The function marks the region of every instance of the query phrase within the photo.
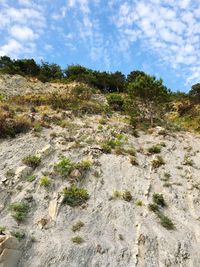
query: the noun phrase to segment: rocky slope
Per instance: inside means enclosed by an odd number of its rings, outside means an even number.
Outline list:
[[[172,133],[158,127],[151,130],[147,133],[139,132],[139,136],[134,136],[131,127],[126,123],[127,117],[117,113],[102,119],[101,115],[88,115],[76,116],[71,111],[61,112],[66,121],[65,125],[60,126],[52,124],[50,128],[44,128],[39,132],[32,131],[28,133],[19,135],[14,139],[1,139],[0,144],[0,266],[37,267],[46,266],[65,267],[107,267],[180,267],[200,267],[200,182],[199,173],[200,151],[200,141],[199,137],[187,132]],[[72,184],[87,190],[90,198],[75,206],[64,203],[63,188],[70,188]],[[55,167],[61,160],[60,156],[64,156],[72,161],[75,167],[64,176],[57,172]],[[25,203],[27,208],[23,220],[16,220],[16,209],[12,208],[12,203]],[[23,159],[30,155],[41,158],[39,164],[33,168]],[[165,205],[155,201],[155,194],[162,194]],[[80,163],[85,159],[88,164],[87,168],[80,168]],[[51,111],[49,116],[62,115],[55,111]],[[149,205],[154,203],[157,210],[152,211]],[[46,176],[48,183],[44,182]]]

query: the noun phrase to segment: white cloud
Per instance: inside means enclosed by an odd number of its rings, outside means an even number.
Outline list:
[[[10,31],[10,35],[15,38],[21,41],[27,41],[36,39],[40,36],[38,34],[34,33],[32,29],[28,27],[24,26],[14,25],[15,26],[11,27]]]
[[[134,1],[128,0],[124,3],[123,1],[119,6],[118,10],[112,20],[120,34],[121,38],[130,44],[123,47],[126,54],[125,48],[129,49],[138,39],[143,45],[143,49],[153,51],[154,53],[160,61],[165,61],[166,64],[170,65],[174,68],[182,68],[182,75],[190,76],[187,81],[197,82],[200,77],[200,67],[198,67],[200,60],[200,47],[199,43],[200,31],[200,22],[199,17],[194,17],[200,15],[200,2],[196,0],[192,1],[188,0],[151,0],[147,1],[143,0],[139,1]],[[124,41],[120,40],[119,46]],[[138,34],[134,34],[137,29]],[[132,34],[133,38],[129,38]]]
[[[22,48],[23,48],[21,44],[17,41],[13,39],[10,39],[7,44],[6,44],[1,47],[0,48],[0,54],[1,56],[6,55],[12,55],[14,57],[19,54]]]

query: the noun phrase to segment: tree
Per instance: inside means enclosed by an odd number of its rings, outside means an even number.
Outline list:
[[[153,118],[158,117],[163,109],[163,105],[169,101],[170,97],[170,91],[163,84],[162,78],[158,80],[153,76],[148,75],[144,74],[146,75],[140,75],[136,78],[134,82],[130,83],[128,87],[128,91],[131,99],[132,99],[132,103],[135,107],[137,100],[139,100],[138,109],[140,110],[140,114],[142,114],[143,118],[149,117],[151,125],[153,125]]]
[[[192,101],[197,104],[200,104],[200,83],[199,83],[192,85],[192,87],[190,91],[189,92],[189,96]]]
[[[50,64],[47,62],[43,62],[43,60],[40,68],[40,74],[38,78],[43,82],[47,82],[51,80],[57,79],[61,79],[63,77],[63,73],[60,66],[56,64]]]
[[[146,74],[142,71],[137,70],[135,71],[130,72],[127,76],[126,82],[129,83],[135,82],[136,78],[139,76],[145,76]]]

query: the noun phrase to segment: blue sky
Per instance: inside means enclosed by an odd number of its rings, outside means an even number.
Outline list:
[[[64,67],[71,63],[80,64],[93,69],[112,71],[119,70],[126,74],[133,70],[138,69],[163,78],[165,85],[174,90],[188,91],[193,83],[200,82],[200,0],[129,0],[125,1],[119,0],[6,0],[0,0],[0,57],[5,54],[15,58],[34,58],[38,63],[42,59],[49,62],[54,62]]]

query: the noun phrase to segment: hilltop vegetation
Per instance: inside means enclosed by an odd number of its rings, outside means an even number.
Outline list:
[[[3,103],[5,99],[12,106],[11,102],[18,105],[21,103],[34,107],[46,104],[51,106],[55,109],[84,109],[83,105],[87,110],[89,105],[91,110],[96,109],[95,113],[102,108],[92,105],[90,99],[92,92],[100,92],[106,95],[109,106],[106,110],[119,111],[130,116],[130,123],[135,129],[140,128],[148,128],[157,125],[167,125],[171,127],[200,131],[199,123],[200,119],[199,111],[200,109],[200,83],[193,85],[188,94],[179,92],[173,92],[164,85],[162,80],[138,70],[131,71],[127,76],[118,71],[112,73],[92,70],[80,65],[69,65],[66,69],[62,70],[60,66],[56,64],[50,64],[46,62],[42,62],[38,64],[32,59],[23,59],[13,60],[6,56],[0,57],[0,73],[13,75],[18,74],[27,77],[34,77],[44,83],[48,82],[68,85],[72,82],[78,83],[76,87],[73,91],[73,96],[68,93],[59,94],[56,92],[50,95],[45,93],[13,98],[9,100],[0,94],[0,101]],[[0,136],[13,135],[21,131],[26,131],[30,126],[30,122],[27,122],[20,118],[16,117],[19,121],[19,125],[12,125],[11,131],[3,130]],[[1,129],[5,128],[1,119],[13,118],[2,110],[1,104],[0,122],[1,120]]]
[[[198,86],[194,86],[189,94],[173,93],[163,85],[163,81],[139,71],[134,71],[125,78],[124,89],[119,90],[116,86],[111,88],[107,80],[98,87],[81,75],[65,76],[56,80],[52,78],[45,84],[38,80],[40,75],[34,77],[29,68],[29,74],[0,74],[0,215],[0,261],[6,266],[34,267],[47,266],[57,267],[120,266],[146,266],[150,267],[161,266],[200,266],[199,246],[200,194],[199,172],[200,150],[199,136],[182,130],[180,126],[191,127],[182,122],[191,123],[190,117],[197,123],[199,117]],[[81,69],[81,66],[72,66],[68,69]],[[6,73],[5,65],[0,71]],[[8,246],[12,240],[12,249]],[[106,77],[113,77],[108,72]]]

